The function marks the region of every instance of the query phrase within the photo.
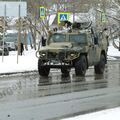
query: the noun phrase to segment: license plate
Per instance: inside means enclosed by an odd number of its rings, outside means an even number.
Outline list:
[[[52,60],[52,62],[55,66],[55,64],[60,64],[60,61],[54,60]]]

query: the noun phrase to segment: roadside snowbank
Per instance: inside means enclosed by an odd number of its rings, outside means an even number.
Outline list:
[[[120,108],[115,108],[113,109],[105,110],[98,112],[91,113],[83,115],[81,115],[76,117],[64,119],[61,120],[119,120],[120,118]]]
[[[31,49],[28,51],[24,51],[24,54],[22,56],[18,56],[18,65],[17,62],[17,54],[16,50],[15,52],[10,52],[10,55],[8,56],[4,56],[3,59],[3,63],[2,60],[2,56],[0,56],[0,73],[8,73],[19,72],[30,71],[37,70],[37,60],[38,60],[35,55],[35,50]]]
[[[117,48],[116,50],[112,44],[111,42],[108,48],[108,54],[107,52],[108,56],[119,57],[120,57],[120,52]]]

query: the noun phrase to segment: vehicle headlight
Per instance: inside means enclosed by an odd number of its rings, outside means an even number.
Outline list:
[[[42,53],[41,56],[43,56],[43,57],[47,55],[44,53]]]
[[[72,53],[69,55],[72,57],[76,56],[76,54]]]
[[[79,55],[79,53],[75,52],[71,52],[67,55],[67,59],[71,60],[76,59]]]
[[[44,52],[40,52],[40,56],[41,58],[45,58],[46,57],[46,53]]]

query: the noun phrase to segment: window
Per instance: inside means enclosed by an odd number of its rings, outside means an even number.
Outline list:
[[[85,34],[80,34],[76,35],[70,35],[69,40],[70,38],[70,42],[74,42],[83,44],[87,43],[87,39]]]
[[[60,34],[55,34],[51,36],[50,39],[50,43],[55,42],[62,42],[66,41],[66,35]]]

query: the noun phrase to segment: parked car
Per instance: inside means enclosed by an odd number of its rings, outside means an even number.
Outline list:
[[[5,41],[4,43],[4,54],[5,56],[9,55],[9,52],[8,47]],[[0,55],[2,55],[3,49],[3,41],[0,41]]]
[[[15,51],[16,49],[15,43],[13,42],[6,42],[8,47],[9,51]]]

